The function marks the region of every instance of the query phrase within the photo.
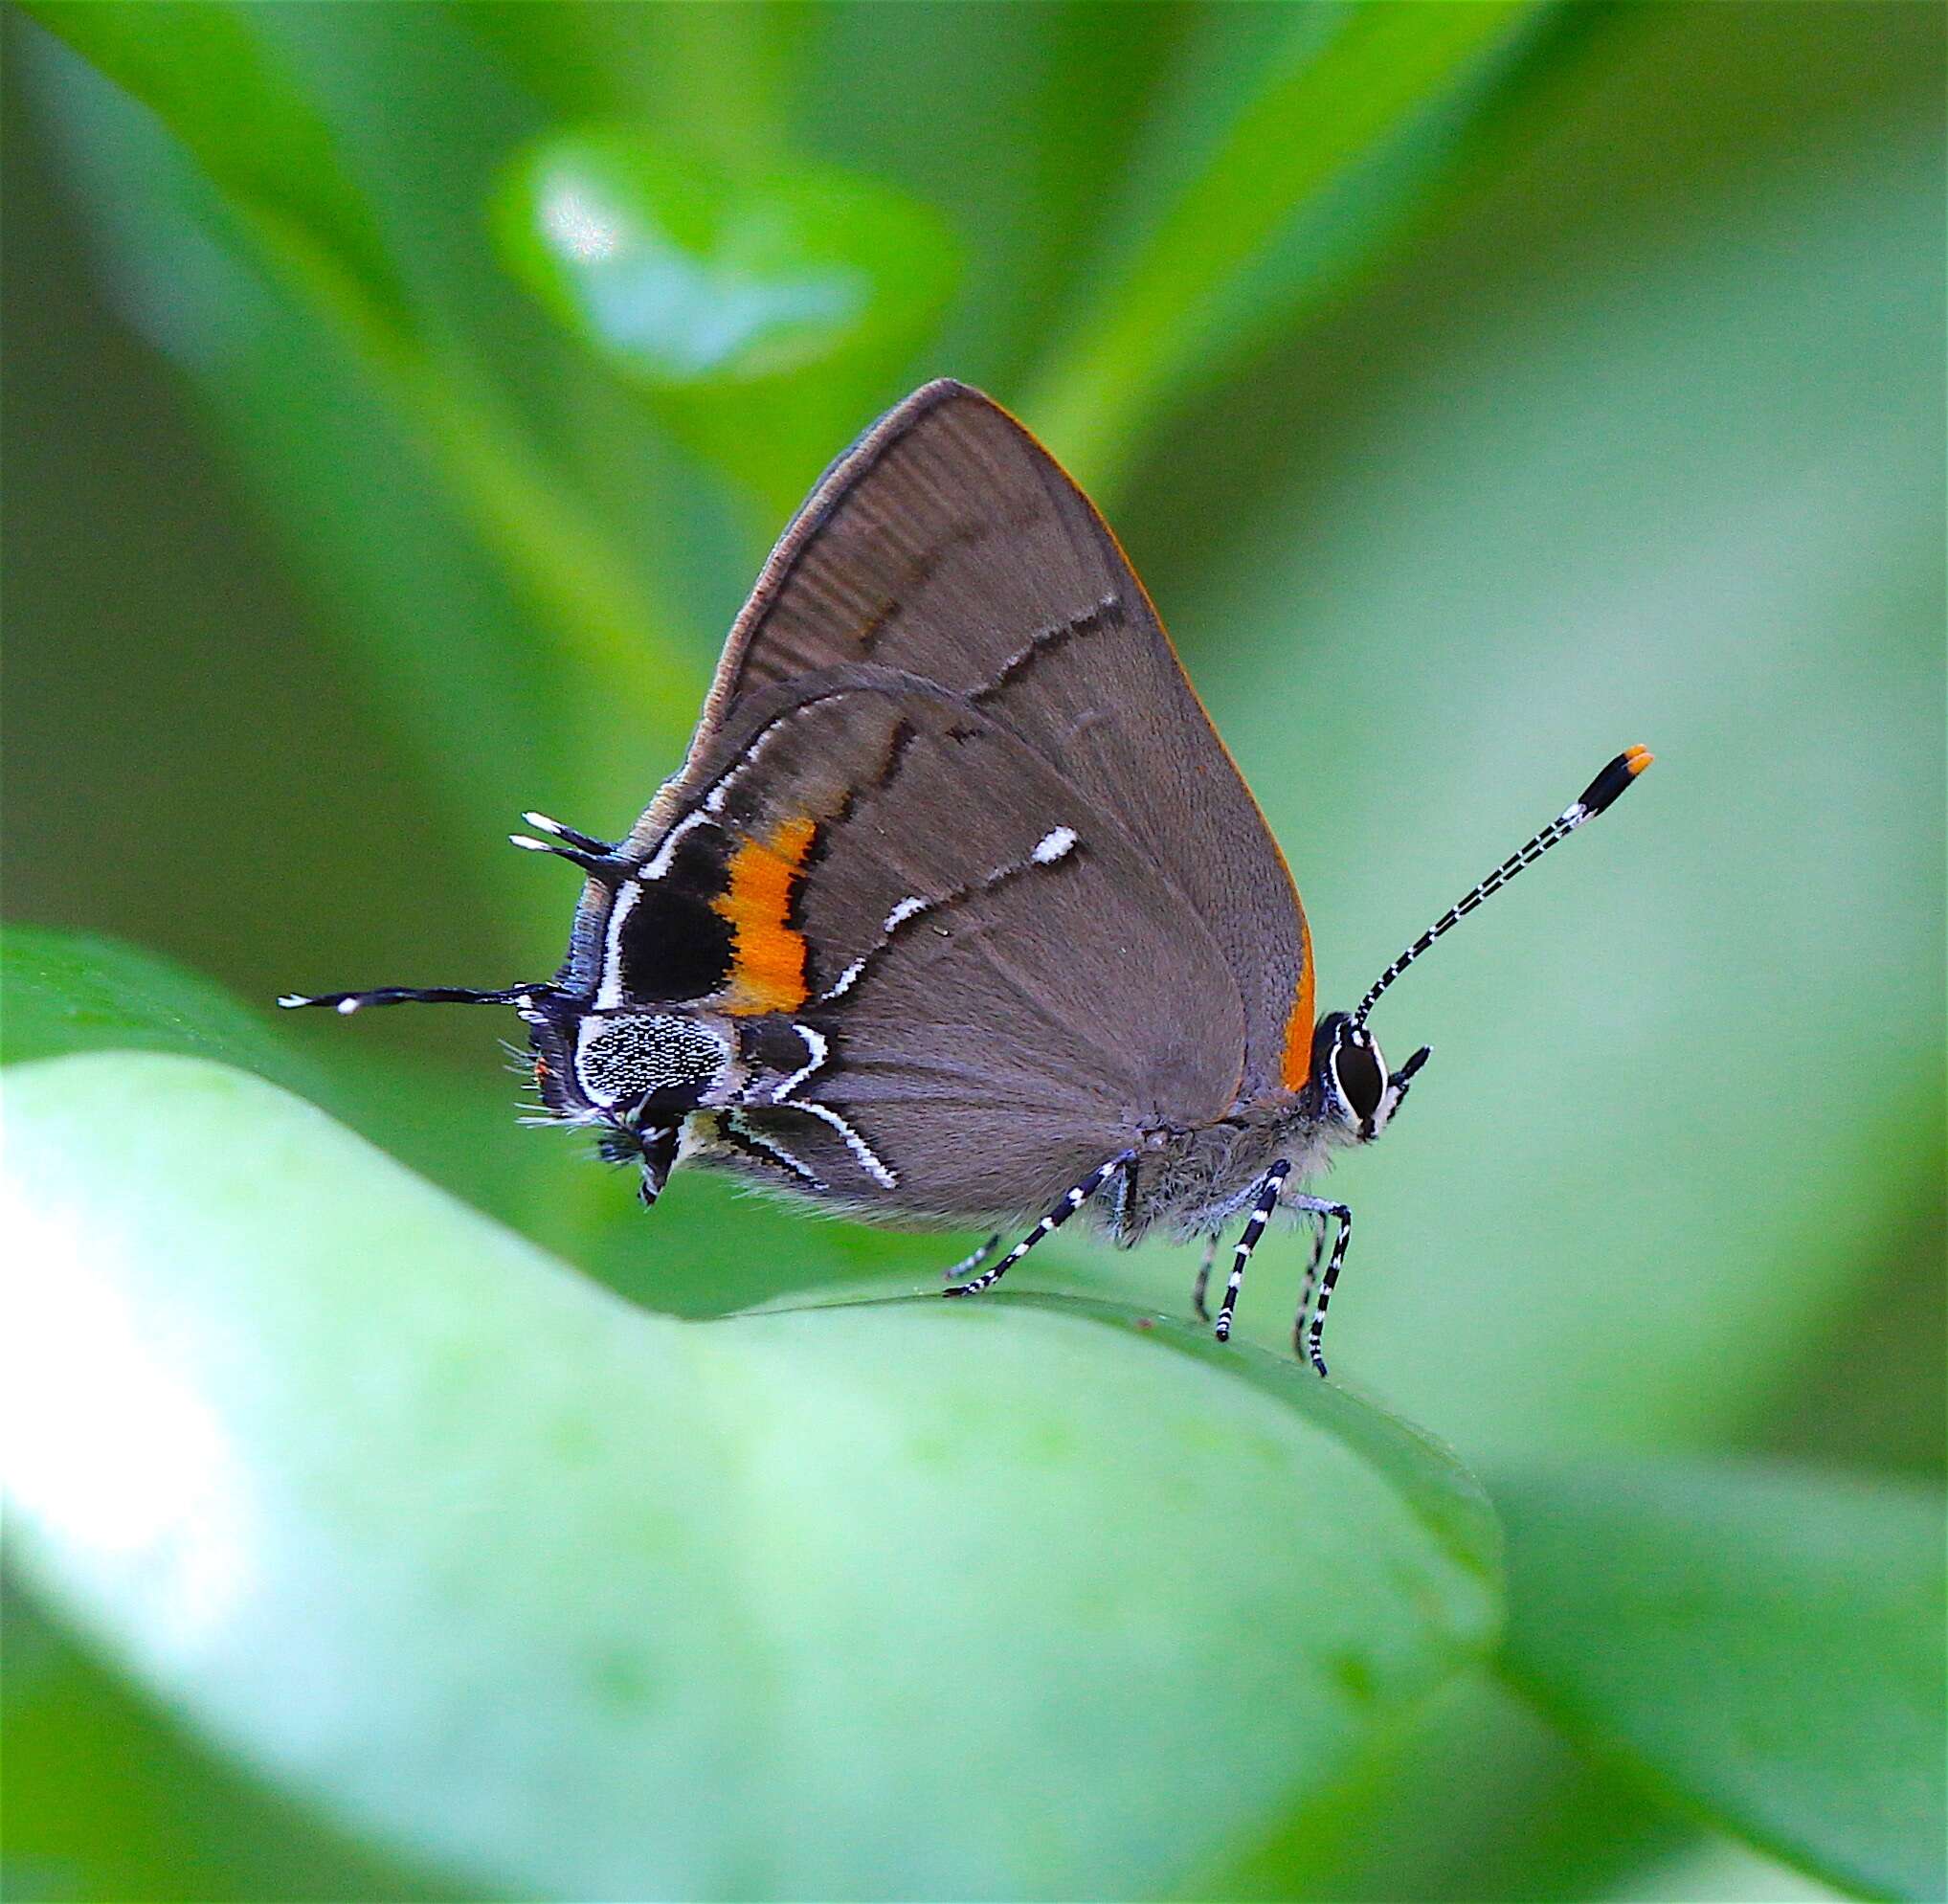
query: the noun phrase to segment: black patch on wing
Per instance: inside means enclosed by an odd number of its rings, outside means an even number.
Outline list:
[[[712,996],[728,981],[734,961],[735,936],[731,922],[713,908],[728,886],[724,837],[716,827],[699,827],[679,841],[663,877],[643,884],[619,930],[621,985],[626,997],[638,1002],[680,1002]]]
[[[804,1066],[812,1056],[812,1048],[796,1029],[800,1019],[787,1014],[771,1014],[743,1019],[737,1025],[740,1057],[756,1072],[790,1076]],[[829,1032],[825,1027],[815,1023],[812,1028],[829,1041]]]

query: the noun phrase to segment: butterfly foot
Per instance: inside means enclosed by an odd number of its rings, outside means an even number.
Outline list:
[[[1193,1293],[1194,1313],[1200,1322],[1210,1323],[1212,1319],[1206,1301],[1208,1287],[1219,1243],[1219,1237],[1214,1233],[1208,1240],[1194,1285]]]
[[[965,1283],[951,1283],[941,1293],[949,1298],[977,1294],[996,1284],[1042,1239],[1057,1229],[1105,1186],[1108,1179],[1133,1163],[1135,1153],[1127,1149],[1102,1164],[1070,1189],[1004,1257]],[[999,1243],[997,1235],[952,1273],[957,1274],[983,1259]]]
[[[952,1284],[978,1271],[999,1246],[1001,1239],[999,1233],[990,1235],[983,1243],[962,1259],[942,1271],[942,1282]]]

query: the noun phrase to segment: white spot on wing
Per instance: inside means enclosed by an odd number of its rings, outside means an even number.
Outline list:
[[[854,959],[844,970],[836,983],[822,995],[821,1002],[826,1002],[843,996],[861,976],[869,962],[869,955],[862,955]]]
[[[1039,842],[1031,855],[1035,862],[1045,865],[1053,863],[1068,854],[1077,842],[1077,834],[1068,826],[1059,826],[1048,833]]]

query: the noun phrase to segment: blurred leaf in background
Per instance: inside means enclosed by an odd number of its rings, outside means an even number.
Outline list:
[[[1496,1492],[1510,1531],[1516,1620],[1507,1646],[1509,1670],[1599,1749],[1626,1756],[1703,1810],[1866,1896],[1926,1896],[1940,1886],[1948,1829],[1940,1769],[1948,1754],[1942,1643],[1948,1624],[1948,1528],[1936,1489],[1790,1472],[1614,1463],[1527,1469]]]
[[[143,1095],[176,1051],[241,1066],[321,1107],[518,1233],[413,1186],[444,1239],[333,1318],[343,1412],[268,1323],[240,1499],[367,1539],[392,1490],[401,1423],[443,1421],[451,1439],[417,1445],[420,1538],[394,1590],[315,1550],[351,1660],[397,1647],[398,1724],[365,1767],[302,1751],[272,1721],[300,1647],[165,1669],[131,1577],[44,1564],[9,1619],[8,1889],[12,1895],[418,1895],[587,1886],[537,1826],[465,1823],[432,1769],[474,1678],[427,1630],[388,1624],[431,1582],[468,1578],[489,1544],[455,1451],[480,1442],[569,1512],[589,1471],[634,1508],[705,1486],[704,1457],[677,1443],[632,1470],[597,1427],[526,1447],[492,1374],[574,1383],[524,1354],[523,1298],[574,1263],[654,1314],[582,1320],[589,1367],[656,1346],[675,1363],[736,1362],[753,1326],[836,1355],[805,1432],[833,1433],[911,1377],[870,1366],[920,1312],[864,1307],[669,1335],[663,1317],[722,1315],[927,1288],[954,1245],[800,1218],[683,1176],[650,1219],[557,1133],[525,1132],[476,1015],[269,1028],[207,979],[257,1003],[292,985],[500,980],[557,958],[571,891],[498,843],[533,805],[619,832],[680,756],[717,643],[793,498],[883,405],[926,375],[961,375],[1017,408],[1109,503],[1209,705],[1278,830],[1303,887],[1323,970],[1321,1007],[1349,1002],[1432,914],[1627,741],[1662,761],[1633,805],[1471,924],[1388,999],[1381,1032],[1438,1055],[1380,1154],[1348,1161],[1361,1236],[1333,1313],[1337,1370],[1489,1467],[1511,1534],[1511,1639],[1500,1681],[1467,1664],[1485,1625],[1371,1699],[1292,1684],[1330,1538],[1290,1521],[1305,1483],[1270,1479],[1178,1524],[1186,1579],[1288,1586],[1294,1608],[1263,1615],[1260,1686],[1221,1677],[1220,1632],[1183,1611],[1143,1670],[1215,1725],[1203,1771],[1158,1772],[1172,1720],[1132,1712],[1074,1759],[1127,1748],[1140,1831],[1105,1801],[1067,1835],[973,1804],[960,1849],[996,1891],[1362,1897],[1940,1895],[1925,1848],[1939,1805],[1920,1724],[1938,1670],[1923,1566],[1904,1615],[1829,1564],[1862,1499],[1907,1527],[1938,1511],[1943,1339],[1943,19],[1905,5],[36,6],[8,13],[6,1022],[63,1190],[49,1288],[119,1262],[123,1293],[202,1289],[210,1342],[353,1272],[253,1228],[204,1261],[165,1164],[289,1211],[353,1218],[377,1160],[332,1124],[291,1138],[342,1157],[342,1196],[273,1165],[232,1123],[150,1131]],[[1027,1612],[982,1600],[1006,1579],[1060,1594],[1048,1447],[1089,1445],[1119,1377],[1212,1400],[1208,1442],[1179,1424],[1141,1468],[1102,1457],[1093,1551],[1108,1557],[1146,1470],[1161,1494],[1206,1480],[1252,1419],[1280,1445],[1356,1433],[1365,1407],[1209,1358],[1158,1318],[1182,1314],[1190,1264],[1165,1249],[1116,1256],[1064,1236],[1018,1272],[1022,1292],[957,1331],[1002,1386],[1056,1356],[1047,1445],[977,1460],[962,1485],[996,1489],[965,1577],[989,1645]],[[661,1614],[855,1527],[859,1604],[907,1578],[867,1518],[753,1515],[721,1533],[724,1576],[662,1590],[633,1560],[600,1565]],[[550,1586],[529,1547],[474,1584],[485,1626],[514,1608],[571,1646],[622,1604]],[[810,1687],[820,1622],[753,1621],[780,1648],[691,1709],[776,1715],[765,1684]],[[952,1887],[899,1837],[910,1767],[836,1790],[872,1827],[889,1888]],[[719,1895],[867,1887],[838,1868],[725,1861],[701,1826],[683,1870]],[[599,1761],[604,1721],[550,1693],[540,1728],[498,1759]],[[1768,1699],[1668,1696],[1694,1650],[1752,1647]],[[1072,1661],[992,1676],[994,1731],[1047,1743],[1058,1719],[1032,1702]],[[1267,1242],[1243,1333],[1276,1348],[1303,1244]],[[1890,1781],[1810,1814],[1846,1735],[1889,1739]],[[1070,1651],[1178,1603],[1103,1588],[1075,1619]],[[1736,1458],[1770,1451],[1856,1470],[1766,1491]],[[1839,1691],[1810,1638],[1836,1605],[1861,1612]],[[45,1352],[81,1395],[101,1363],[84,1327]],[[929,1762],[948,1781],[983,1735],[941,1723]],[[907,1392],[877,1418],[897,1436],[948,1431]],[[372,1496],[373,1514],[320,1524],[308,1488]],[[304,1112],[238,1080],[265,1141]],[[1417,1497],[1387,1487],[1344,1512],[1380,1525]],[[1721,1478],[1659,1493],[1676,1455]],[[432,1266],[520,1259],[512,1281]]]
[[[900,194],[841,171],[801,168],[768,177],[714,172],[642,135],[610,127],[549,138],[516,160],[503,190],[498,222],[504,259],[571,331],[640,391],[679,438],[751,486],[773,522],[789,511],[835,443],[842,442],[936,323],[955,278],[952,241],[937,216]]]

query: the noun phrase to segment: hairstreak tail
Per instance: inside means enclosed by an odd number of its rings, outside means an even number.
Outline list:
[[[1142,585],[1087,499],[1024,428],[979,392],[943,379],[893,409],[827,472],[771,555],[728,638],[685,760],[623,840],[606,842],[531,812],[514,843],[568,859],[585,877],[565,960],[552,979],[488,991],[396,988],[280,999],[342,1011],[404,1001],[506,1004],[528,1027],[534,1076],[549,1115],[595,1131],[604,1155],[640,1163],[642,1198],[653,1203],[677,1163],[703,1163],[874,1220],[1016,1221],[1026,1233],[997,1259],[998,1237],[951,1273],[950,1297],[988,1289],[1040,1240],[1086,1206],[1121,1244],[1156,1231],[1209,1242],[1193,1300],[1201,1316],[1220,1236],[1242,1220],[1214,1327],[1226,1338],[1251,1250],[1281,1205],[1316,1226],[1293,1341],[1323,1375],[1323,1326],[1352,1231],[1347,1206],[1287,1187],[1386,1129],[1429,1052],[1390,1069],[1367,1020],[1378,997],[1439,936],[1626,789],[1652,757],[1635,747],[1412,944],[1351,1012],[1315,1019],[1312,952],[1301,903],[1276,843],[1191,687]]]

